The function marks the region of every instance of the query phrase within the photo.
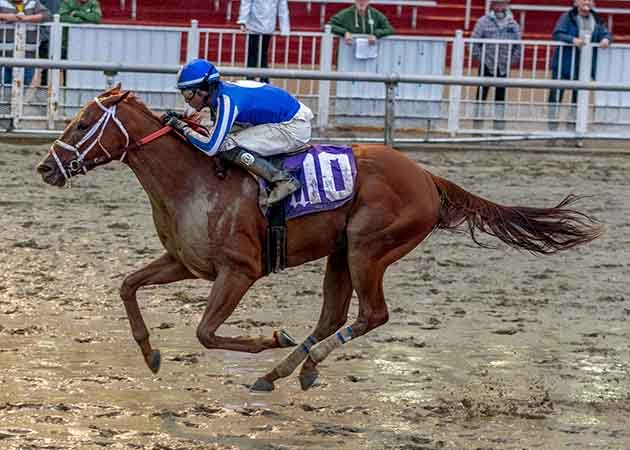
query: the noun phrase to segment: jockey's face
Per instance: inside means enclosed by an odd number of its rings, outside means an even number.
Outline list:
[[[186,89],[181,91],[183,97],[186,103],[197,111],[201,111],[206,106],[204,102],[209,93],[200,89]]]

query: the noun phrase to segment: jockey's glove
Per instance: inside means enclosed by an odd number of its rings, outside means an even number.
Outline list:
[[[180,131],[188,127],[188,124],[182,120],[181,120],[176,117],[170,117],[169,119],[165,121],[164,125],[169,126],[176,130]]]
[[[169,110],[164,113],[161,118],[161,121],[163,125],[167,125],[167,122],[172,118],[180,119],[180,120],[184,118],[185,117],[181,114],[174,111]]]

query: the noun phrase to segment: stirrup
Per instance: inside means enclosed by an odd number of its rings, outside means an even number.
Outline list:
[[[265,202],[265,206],[269,206],[282,200],[290,195],[300,189],[301,185],[299,181],[294,178],[289,179],[280,181],[274,185]]]

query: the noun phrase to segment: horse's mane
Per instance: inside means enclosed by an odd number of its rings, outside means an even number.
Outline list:
[[[131,106],[136,108],[155,121],[161,122],[160,116],[154,112],[133,92],[129,92],[123,101]],[[119,83],[108,90],[99,95],[99,98],[104,99],[110,97],[114,95],[119,95],[124,92],[121,88],[121,84]]]
[[[159,115],[152,111],[138,96],[131,92],[124,101],[135,107],[148,116],[157,121],[161,123],[161,119]]]

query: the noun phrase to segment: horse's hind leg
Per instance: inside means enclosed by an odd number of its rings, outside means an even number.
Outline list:
[[[134,338],[140,347],[146,363],[153,373],[157,373],[160,367],[160,350],[153,350],[149,341],[149,333],[139,308],[136,296],[137,290],[143,286],[161,284],[166,284],[186,279],[197,278],[185,268],[185,267],[167,253],[148,265],[126,277],[122,284],[120,292],[129,320]]]
[[[345,248],[328,256],[323,286],[324,299],[319,319],[314,331],[280,363],[264,376],[258,379],[251,389],[257,391],[270,391],[274,389],[274,383],[277,379],[287,377],[304,361],[313,345],[329,336],[346,323],[348,310],[353,290],[347,259],[347,249]]]
[[[377,327],[386,323],[388,319],[388,312],[383,291],[383,277],[387,267],[405,255],[418,245],[432,230],[437,213],[433,210],[422,210],[418,208],[414,213],[385,214],[381,211],[377,216],[368,209],[360,211],[351,220],[348,226],[348,262],[353,287],[359,298],[359,315],[352,325],[342,329],[313,347],[302,367],[299,378],[303,389],[307,389],[316,381],[318,374],[316,366],[328,356],[333,350],[349,341],[365,334]]]
[[[388,318],[388,311],[385,301],[382,284],[384,273],[384,268],[376,262],[368,259],[358,268],[352,271],[352,283],[359,297],[359,313],[355,322],[351,325],[338,331],[338,332],[322,341],[312,349],[302,367],[299,377],[302,389],[306,390],[316,381],[318,374],[316,366],[328,356],[333,350],[349,341],[365,334],[371,330],[387,322]]]

